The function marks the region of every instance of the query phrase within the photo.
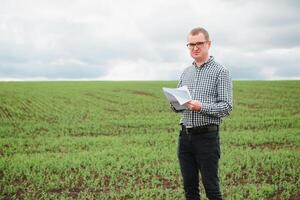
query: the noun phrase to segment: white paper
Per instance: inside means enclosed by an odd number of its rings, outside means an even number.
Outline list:
[[[183,86],[179,88],[163,88],[164,93],[169,102],[173,105],[176,110],[182,110],[188,108],[182,104],[184,104],[191,100],[192,100],[188,89],[187,86]]]

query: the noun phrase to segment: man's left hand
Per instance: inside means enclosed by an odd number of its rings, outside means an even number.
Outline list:
[[[188,109],[195,111],[200,111],[202,107],[202,103],[200,101],[194,100],[192,100],[184,104],[185,105],[189,108]]]

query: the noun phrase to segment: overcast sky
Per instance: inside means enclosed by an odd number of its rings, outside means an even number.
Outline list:
[[[177,80],[184,68],[191,64],[192,60],[189,55],[186,45],[187,33],[194,27],[202,26],[209,31],[212,42],[210,53],[220,63],[230,70],[233,79],[300,79],[300,0],[254,0],[250,1],[238,0],[166,0],[72,0],[0,0],[0,80],[59,80],[63,79],[94,80]]]

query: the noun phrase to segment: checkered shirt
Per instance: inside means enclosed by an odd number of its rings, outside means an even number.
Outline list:
[[[186,85],[190,92],[192,99],[200,101],[202,103],[202,107],[201,111],[192,111],[187,109],[182,111],[182,117],[180,123],[188,127],[205,126],[203,125],[215,124],[219,125],[221,122],[223,117],[228,116],[232,109],[232,83],[230,75],[228,70],[224,67],[215,61],[213,57],[211,56],[205,63],[198,67],[194,61],[193,65],[186,68],[181,76],[177,87],[180,87]]]

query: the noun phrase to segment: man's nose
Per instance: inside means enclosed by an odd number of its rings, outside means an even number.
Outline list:
[[[196,45],[193,49],[195,52],[195,50],[199,50],[200,48],[199,49]]]
[[[195,45],[193,49],[194,51],[196,49],[197,50],[200,48],[196,45]]]

